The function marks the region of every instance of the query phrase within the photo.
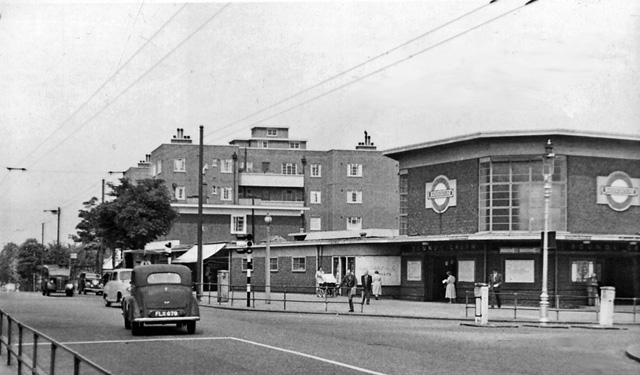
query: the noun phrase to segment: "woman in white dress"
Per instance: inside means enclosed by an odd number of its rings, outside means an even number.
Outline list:
[[[443,280],[443,284],[446,284],[446,287],[445,298],[449,299],[449,303],[456,303],[456,291],[455,286],[456,278],[452,275],[450,271],[447,271],[447,278]]]
[[[382,277],[379,273],[378,271],[375,271],[373,276],[372,277],[372,293],[373,293],[376,300],[378,300],[380,295],[381,295],[381,285]]]

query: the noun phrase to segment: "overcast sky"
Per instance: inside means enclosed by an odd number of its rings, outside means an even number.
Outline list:
[[[114,181],[120,175],[107,172],[127,170],[162,143],[168,143],[178,126],[197,143],[199,125],[205,126],[205,144],[227,144],[232,138],[248,138],[251,126],[289,126],[291,138],[307,139],[309,149],[353,149],[366,129],[380,150],[483,131],[561,129],[639,136],[640,132],[640,0],[541,0],[523,7],[527,0],[451,0],[408,2],[340,2],[174,3],[153,1],[89,3],[26,0],[0,3],[0,246],[41,237],[43,222],[45,243],[56,241],[56,216],[46,210],[61,208],[61,240],[66,242],[75,231],[82,202],[101,194],[101,180]],[[8,172],[7,167],[28,169]]]

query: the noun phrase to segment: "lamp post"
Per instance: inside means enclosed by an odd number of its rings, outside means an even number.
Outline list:
[[[267,234],[265,252],[265,303],[270,305],[270,225],[272,221],[272,217],[267,213],[264,220],[267,225]]]
[[[545,146],[545,153],[543,161],[544,189],[544,221],[543,244],[542,275],[542,290],[540,298],[540,313],[539,322],[541,325],[545,325],[549,322],[548,313],[549,299],[547,287],[548,271],[548,258],[549,236],[549,208],[552,186],[552,179],[554,168],[554,163],[555,155],[553,152],[553,145],[550,138]]]
[[[51,210],[44,210],[44,212],[50,212],[54,214],[57,214],[57,245],[60,245],[60,216],[61,210],[59,206],[57,209]]]

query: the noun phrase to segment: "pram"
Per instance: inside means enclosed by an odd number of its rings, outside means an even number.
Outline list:
[[[337,282],[336,278],[331,274],[323,274],[323,278],[324,282],[320,284],[319,283],[320,293],[321,296],[334,297],[336,296],[336,292]]]

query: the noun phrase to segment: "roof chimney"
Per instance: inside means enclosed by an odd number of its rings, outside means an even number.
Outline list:
[[[356,150],[374,150],[378,149],[374,146],[374,144],[370,142],[371,137],[369,136],[367,131],[365,129],[364,134],[364,142],[359,142],[357,146],[356,145]]]
[[[185,136],[184,133],[184,129],[182,128],[177,128],[177,132],[175,136],[174,134],[172,141],[171,139],[171,143],[189,144],[192,143],[190,136]]]

